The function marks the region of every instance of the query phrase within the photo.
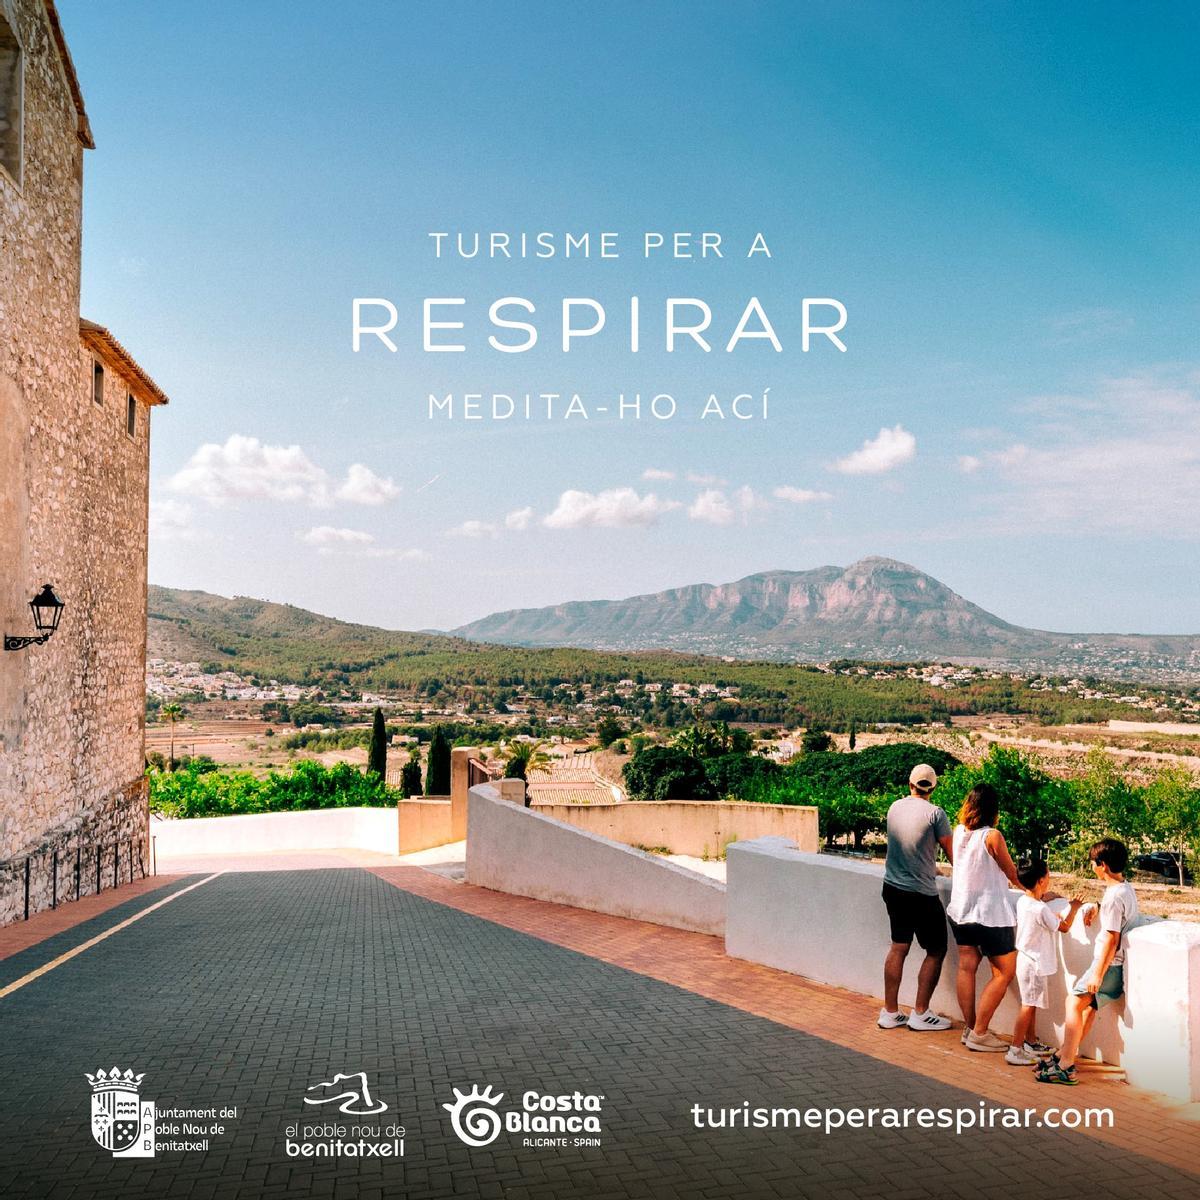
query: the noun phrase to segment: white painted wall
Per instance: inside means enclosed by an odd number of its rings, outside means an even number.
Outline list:
[[[726,950],[731,956],[757,962],[876,997],[882,996],[882,966],[890,944],[889,925],[881,897],[882,867],[798,850],[779,837],[731,844],[727,854]],[[1127,935],[1126,999],[1101,1011],[1083,1052],[1123,1066],[1130,1083],[1187,1100],[1200,1100],[1200,925],[1147,918]],[[1049,1007],[1040,1018],[1039,1031],[1045,1040],[1060,1041],[1068,986],[1090,965],[1097,926],[1086,930],[1078,917],[1072,930],[1061,938],[1060,972],[1051,981]],[[957,956],[953,937],[932,1007],[960,1019],[954,988]],[[900,1001],[910,1006],[923,953],[915,942],[907,963]],[[1019,1003],[1014,985],[992,1024],[998,1032],[1011,1031]],[[950,879],[942,878],[943,902],[948,902]],[[978,988],[981,992],[987,970],[986,964],[979,969]]]
[[[491,889],[674,927],[718,935],[724,931],[725,890],[720,883],[655,856],[502,800],[494,787],[486,784],[471,788],[468,799],[466,882]]]
[[[339,808],[297,812],[254,814],[151,821],[150,834],[154,838],[158,859],[196,855],[265,853],[282,851],[345,848],[366,849],[395,856],[398,848],[398,820],[396,806],[386,807]]]

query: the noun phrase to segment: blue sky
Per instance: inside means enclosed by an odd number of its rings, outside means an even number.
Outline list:
[[[86,157],[84,313],[112,328],[173,398],[154,418],[152,582],[264,597],[391,627],[449,627],[499,608],[632,593],[884,554],[911,562],[1013,622],[1067,630],[1200,631],[1200,353],[1197,14],[1189,5],[1023,4],[359,4],[337,15],[320,3],[60,2],[99,148]],[[429,420],[427,393],[578,391],[593,408],[620,391],[671,392],[681,403],[673,422]],[[427,231],[620,233],[619,261],[435,261]],[[705,298],[719,348],[751,295],[760,297],[785,347],[662,351],[662,306],[667,296]],[[503,356],[485,346],[487,304],[503,295],[525,295],[538,306],[539,346]],[[420,305],[425,296],[466,296],[468,353],[423,354]],[[387,296],[398,308],[397,353],[349,349],[352,297]],[[723,260],[642,259],[645,231],[719,231],[728,254]],[[848,309],[844,355],[825,343],[799,350],[803,297],[837,297]],[[563,296],[595,297],[607,306],[609,327],[562,355],[555,310]],[[767,421],[697,421],[705,397],[771,388]],[[643,349],[631,356],[621,331],[629,295],[642,297]],[[773,251],[770,260],[742,257],[757,230]]]

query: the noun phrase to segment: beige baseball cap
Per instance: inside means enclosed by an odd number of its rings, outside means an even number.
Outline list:
[[[918,764],[910,774],[909,781],[911,786],[921,791],[932,791],[937,785],[938,777],[934,769],[929,764]]]

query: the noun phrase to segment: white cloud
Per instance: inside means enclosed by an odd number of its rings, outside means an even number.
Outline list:
[[[155,499],[150,503],[148,532],[151,539],[162,542],[173,541],[192,541],[200,539],[200,534],[192,525],[193,508],[184,502],[170,499],[162,500]]]
[[[1040,419],[1027,442],[1018,442],[986,456],[1008,488],[997,497],[1006,526],[1016,523],[1022,528],[1051,528],[1059,532],[1099,531],[1187,538],[1200,536],[1200,370],[1174,368],[1103,380],[1087,395],[1044,397],[1025,407]]]
[[[378,506],[399,495],[400,489],[391,478],[380,477],[363,464],[354,463],[350,467],[345,480],[336,490],[335,495],[337,499],[345,502],[371,506]]]
[[[375,506],[397,495],[400,489],[391,480],[379,477],[362,464],[352,464],[343,482],[336,483],[325,469],[313,462],[299,445],[268,445],[254,437],[233,433],[224,444],[210,443],[202,444],[169,482],[170,489],[219,506],[252,500],[307,504],[314,507],[329,507],[335,500]]]
[[[732,525],[735,515],[733,506],[723,491],[710,489],[699,494],[688,510],[688,514],[692,519],[715,525]]]
[[[751,512],[768,506],[768,502],[761,498],[748,486],[742,486],[730,496],[720,489],[707,489],[699,494],[688,510],[688,515],[694,520],[715,525],[729,525],[739,518],[745,520]]]
[[[727,481],[715,475],[692,472],[688,472],[686,476],[687,482],[702,486],[724,486]]]
[[[496,535],[498,529],[495,524],[478,520],[468,520],[446,531],[450,536],[454,536],[475,539]]]
[[[676,477],[675,472],[668,470],[653,468],[648,468],[642,472],[642,479],[648,481],[673,481]]]
[[[325,556],[337,555],[373,559],[391,559],[411,561],[426,561],[430,556],[423,550],[376,546],[374,535],[365,531],[322,525],[297,534],[298,540],[317,549],[318,554]]]
[[[323,525],[314,527],[303,533],[298,534],[299,540],[308,545],[319,547],[341,547],[371,545],[375,540],[374,536],[365,531]]]
[[[534,511],[531,506],[508,512],[504,520],[505,528],[512,531],[523,531],[528,528],[534,517]]]
[[[641,497],[633,488],[623,487],[604,490],[596,494],[572,489],[563,492],[554,511],[543,519],[543,524],[550,528],[565,529],[586,527],[617,528],[653,525],[661,514],[682,507],[678,502],[660,500],[653,492]]]
[[[882,428],[876,438],[866,440],[860,449],[837,461],[834,468],[843,474],[877,474],[886,472],[912,459],[916,452],[916,439],[899,424],[892,428]]]
[[[964,474],[974,474],[982,467],[982,461],[978,456],[972,455],[961,455],[957,461],[957,466],[959,471]]]
[[[801,488],[789,485],[782,485],[775,488],[772,494],[778,500],[796,504],[804,504],[832,500],[833,496],[830,492]]]

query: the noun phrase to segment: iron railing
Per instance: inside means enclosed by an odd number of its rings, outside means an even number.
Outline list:
[[[48,843],[0,864],[0,898],[11,888],[17,888],[21,899],[16,907],[20,919],[28,920],[32,912],[45,910],[30,903],[33,897],[48,881],[50,896],[49,908],[56,909],[61,902],[79,899],[148,875],[147,864],[149,847],[144,836],[107,842],[79,843],[72,848],[64,848]],[[2,904],[0,910],[11,908],[11,904]]]

